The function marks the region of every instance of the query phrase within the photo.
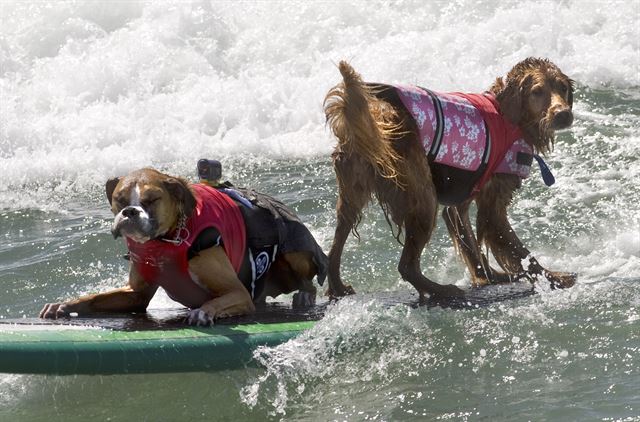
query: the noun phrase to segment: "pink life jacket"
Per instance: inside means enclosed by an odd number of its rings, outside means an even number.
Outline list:
[[[190,308],[200,307],[203,303],[213,298],[211,292],[190,275],[188,265],[188,251],[197,237],[204,229],[212,227],[218,230],[221,235],[224,249],[235,271],[239,273],[246,251],[246,233],[245,224],[238,206],[231,198],[213,188],[200,184],[191,185],[197,201],[193,214],[186,220],[186,225],[179,235],[182,241],[177,244],[163,239],[153,239],[143,243],[138,243],[128,238],[126,240],[132,262],[138,272],[147,283],[161,285],[172,299]],[[166,235],[168,239],[172,238],[174,233]]]
[[[499,106],[494,96],[490,94],[437,93],[414,86],[394,85],[403,104],[415,120],[423,147],[435,163],[475,173],[484,165],[484,170],[474,181],[473,187],[469,191],[473,195],[478,192],[495,173],[515,174],[524,179],[529,176],[531,161],[524,162],[518,161],[518,153],[533,154],[533,148],[524,141],[522,133],[518,127],[507,120],[499,111]]]

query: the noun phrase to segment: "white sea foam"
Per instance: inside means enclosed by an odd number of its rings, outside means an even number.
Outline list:
[[[189,169],[199,156],[265,155],[276,158],[303,157],[328,154],[334,142],[325,129],[321,103],[326,90],[339,80],[334,63],[346,57],[370,80],[417,82],[441,89],[481,90],[517,61],[529,55],[550,57],[582,85],[625,88],[639,85],[637,11],[633,2],[598,3],[590,8],[578,1],[555,4],[528,1],[515,3],[437,2],[352,3],[334,2],[247,3],[175,2],[133,2],[97,3],[90,1],[48,3],[2,2],[2,41],[0,47],[2,130],[0,134],[1,206],[12,207],[10,191],[27,186],[34,191],[43,180],[56,181],[63,191],[81,191],[101,183],[107,177],[139,166],[181,163]],[[607,59],[615,50],[615,59]]]
[[[517,61],[529,55],[550,57],[585,90],[638,93],[640,58],[637,2],[596,2],[587,7],[582,1],[550,2],[458,2],[251,2],[245,3],[197,1],[129,2],[2,2],[0,34],[0,208],[19,209],[63,210],[70,196],[86,197],[87,192],[101,192],[105,178],[150,164],[188,175],[197,159],[206,156],[253,162],[327,156],[335,143],[325,127],[322,106],[323,94],[340,79],[335,64],[346,57],[367,80],[417,83],[444,90],[482,90]],[[576,96],[576,124],[569,137],[579,142],[559,142],[551,161],[560,186],[515,205],[517,230],[548,227],[542,236],[566,235],[565,251],[581,236],[590,239],[579,260],[571,251],[557,253],[557,243],[549,246],[548,261],[561,269],[587,271],[594,276],[638,270],[637,240],[640,197],[632,189],[640,174],[638,124],[637,112],[612,112]],[[576,222],[569,230],[562,221],[568,214]],[[594,248],[593,230],[603,234]],[[550,206],[538,217],[541,201]],[[313,230],[330,234],[324,226]],[[624,224],[607,224],[612,219]]]
[[[340,79],[335,64],[347,58],[367,81],[416,83],[441,90],[481,91],[516,62],[530,55],[550,58],[578,83],[574,128],[560,138],[549,161],[558,185],[544,189],[535,171],[511,209],[514,225],[541,263],[553,269],[579,272],[579,284],[561,292],[540,284],[536,297],[497,305],[485,310],[455,312],[397,307],[390,309],[361,297],[344,299],[313,329],[280,347],[259,349],[255,358],[267,369],[245,382],[232,381],[228,390],[240,385],[242,402],[281,415],[296,407],[307,418],[325,419],[333,412],[340,419],[411,418],[398,412],[408,401],[409,412],[443,402],[447,395],[466,404],[475,391],[482,403],[500,403],[497,415],[504,415],[504,398],[541,400],[546,397],[518,382],[525,376],[553,381],[541,385],[553,400],[531,402],[530,409],[558,400],[598,402],[593,392],[567,394],[567,388],[580,385],[598,388],[592,379],[578,384],[570,365],[554,366],[558,358],[571,362],[578,357],[592,370],[600,368],[600,352],[610,359],[625,350],[611,347],[613,330],[638,321],[637,277],[640,272],[640,142],[638,109],[625,110],[626,99],[640,100],[640,36],[637,1],[477,1],[313,2],[103,1],[82,0],[70,2],[0,1],[0,209],[69,210],[69,196],[85,200],[100,191],[107,177],[152,164],[186,175],[202,155],[229,160],[227,169],[274,167],[281,160],[327,157],[335,143],[324,124],[322,102],[326,91]],[[368,220],[361,227],[380,246],[356,245],[370,262],[359,255],[342,270],[349,276],[359,272],[390,289],[410,288],[395,272],[396,255],[387,253],[388,228]],[[55,410],[58,379],[3,374],[0,378],[0,403],[8,410],[18,403],[45,403],[44,413]],[[124,266],[92,267],[73,263],[56,270],[75,273],[68,296],[120,286],[126,278]],[[447,242],[437,263],[425,252],[425,272],[440,282],[459,276],[461,265]],[[326,250],[333,233],[333,213],[326,210],[312,229]],[[442,380],[467,381],[468,391],[442,390]],[[170,308],[175,304],[164,294],[153,297],[152,308]],[[200,412],[199,390],[187,407]],[[632,348],[627,357],[617,357],[633,371]],[[612,313],[608,306],[624,308],[622,316]],[[520,388],[527,390],[523,396],[509,395]],[[192,385],[192,374],[183,386]]]

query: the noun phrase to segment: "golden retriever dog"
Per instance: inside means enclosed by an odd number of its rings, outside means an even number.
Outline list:
[[[523,178],[527,177],[534,158],[539,161],[547,184],[552,183],[540,155],[553,150],[555,131],[572,125],[573,81],[548,59],[527,58],[514,66],[504,78],[498,77],[488,91],[480,94],[441,93],[415,86],[366,83],[348,63],[341,61],[338,68],[344,80],[329,91],[324,102],[327,122],[338,141],[332,157],[339,190],[335,236],[329,255],[328,294],[335,297],[353,293],[351,286],[344,284],[340,276],[341,255],[350,231],[359,237],[356,229],[362,217],[362,209],[375,196],[398,240],[403,246],[398,268],[402,278],[413,285],[422,299],[427,295],[439,297],[461,296],[465,292],[454,285],[439,284],[422,274],[419,259],[435,228],[439,204],[443,205],[443,217],[457,250],[468,268],[474,286],[522,280],[534,281],[543,275],[554,287],[571,287],[575,282],[577,274],[550,271],[541,266],[519,239],[508,220],[507,210]],[[492,269],[481,245],[491,251],[502,271]],[[474,201],[477,207],[476,236],[470,222],[469,209]]]

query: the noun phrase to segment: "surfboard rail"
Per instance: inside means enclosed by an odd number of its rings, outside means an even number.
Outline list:
[[[274,346],[287,341],[313,325],[313,321],[204,327],[188,327],[171,330],[125,331],[93,327],[65,329],[50,325],[22,324],[4,324],[0,334],[0,372],[16,373],[68,375],[73,374],[104,374],[190,372],[240,368],[251,364],[253,351],[259,346]]]
[[[150,310],[141,314],[118,314],[51,320],[33,318],[13,319],[0,319],[0,373],[64,375],[158,373],[214,371],[240,368],[254,365],[252,358],[254,350],[260,346],[275,346],[286,342],[314,326],[328,310],[329,301],[322,301],[315,306],[300,310],[280,302],[268,303],[251,315],[221,319],[213,327],[193,327],[185,325],[184,318],[188,312],[185,308],[174,309]],[[514,283],[509,285],[498,285],[469,289],[463,297],[419,300],[415,292],[386,292],[355,295],[356,300],[378,300],[385,306],[405,305],[413,307],[463,309],[475,309],[506,300],[527,297],[536,293],[531,283]]]

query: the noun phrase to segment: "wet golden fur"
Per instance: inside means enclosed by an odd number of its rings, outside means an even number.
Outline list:
[[[403,249],[398,268],[402,277],[413,285],[421,295],[457,296],[463,292],[455,286],[438,284],[423,275],[420,266],[420,257],[431,236],[437,220],[438,200],[426,155],[418,138],[415,123],[405,108],[386,101],[344,60],[338,66],[344,80],[329,91],[325,99],[325,111],[328,124],[338,140],[333,157],[339,192],[337,207],[337,226],[329,257],[329,295],[338,296],[353,293],[353,289],[340,279],[340,261],[345,242],[350,232],[357,234],[356,229],[362,217],[362,208],[375,196],[392,228],[396,228],[397,240],[404,231]],[[468,267],[474,285],[512,281],[518,279],[533,279],[543,274],[554,286],[566,287],[575,283],[575,274],[548,271],[541,266],[517,237],[507,218],[507,210],[521,181],[515,175],[495,174],[477,195],[458,205],[443,207],[443,217],[458,251]],[[525,139],[539,153],[545,154],[553,149],[554,132],[572,124],[573,83],[556,65],[545,59],[529,58],[515,65],[504,78],[497,78],[490,88],[496,98],[505,117],[521,128]],[[487,258],[479,247],[483,244],[492,252],[503,272],[490,268]],[[477,206],[476,237],[469,219],[469,207],[474,200]],[[521,263],[526,259],[528,263],[525,269]]]

